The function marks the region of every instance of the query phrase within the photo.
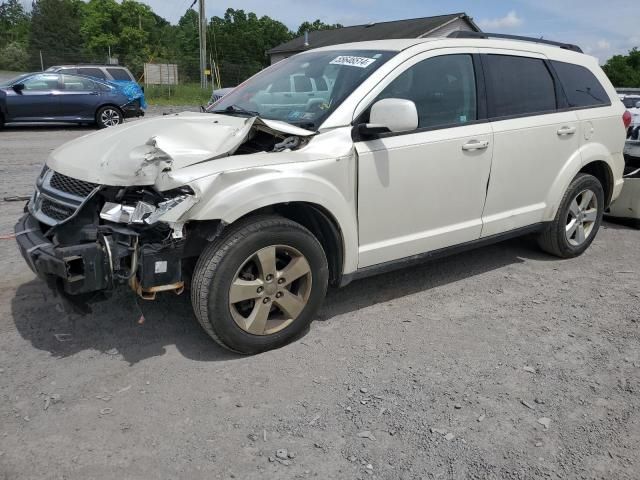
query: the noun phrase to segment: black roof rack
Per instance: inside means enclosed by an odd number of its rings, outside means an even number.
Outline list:
[[[507,39],[531,42],[556,46],[568,50],[580,53],[583,53],[582,49],[577,45],[538,38],[514,35],[471,31],[454,31],[447,36],[450,38],[482,38],[486,39],[493,38]]]

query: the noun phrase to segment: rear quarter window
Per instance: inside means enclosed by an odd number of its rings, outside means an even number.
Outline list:
[[[97,68],[89,67],[82,67],[77,69],[77,73],[80,74],[90,76],[95,78],[104,79],[105,79],[105,76],[101,69]]]
[[[536,58],[490,54],[484,57],[485,73],[489,97],[489,116],[494,118],[554,112],[557,108],[555,89],[553,78],[543,60]]]
[[[108,73],[112,76],[114,80],[119,80],[132,81],[132,79],[128,72],[126,70],[118,68],[107,68]]]
[[[558,61],[550,61],[564,90],[570,108],[580,108],[606,105],[610,105],[610,100],[604,88],[590,70],[582,66]]]

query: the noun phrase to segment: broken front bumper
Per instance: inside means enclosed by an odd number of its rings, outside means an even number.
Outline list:
[[[145,299],[153,300],[158,292],[169,291],[180,293],[184,290],[184,282],[182,276],[182,247],[163,247],[159,245],[141,245],[138,249],[133,273],[125,277],[119,272],[114,272],[114,261],[117,257],[117,250],[121,250],[110,236],[102,236],[100,240],[66,246],[57,246],[46,238],[42,230],[43,226],[34,216],[29,213],[23,216],[15,226],[16,241],[23,257],[33,272],[52,285],[70,295],[77,295],[111,289],[119,285],[127,283],[140,296]],[[125,257],[131,261],[131,257]]]
[[[111,276],[108,268],[107,255],[102,245],[96,242],[62,247],[57,247],[46,238],[42,232],[40,223],[30,214],[25,214],[15,226],[16,240],[22,255],[29,266],[37,275],[47,280],[52,280],[60,286],[67,293],[73,295],[107,289],[111,284]]]

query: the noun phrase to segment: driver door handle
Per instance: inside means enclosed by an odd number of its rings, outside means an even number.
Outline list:
[[[483,150],[488,148],[489,144],[489,140],[480,141],[476,140],[472,140],[462,145],[462,150],[467,151]]]
[[[557,130],[557,132],[558,136],[562,136],[573,135],[576,131],[576,127],[564,126]]]

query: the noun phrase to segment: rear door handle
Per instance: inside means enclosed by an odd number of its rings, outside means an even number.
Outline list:
[[[564,126],[557,130],[557,132],[558,136],[562,136],[573,135],[576,131],[576,127],[575,127]]]
[[[472,140],[462,146],[462,150],[467,151],[482,150],[487,149],[489,145],[489,141],[484,141]]]

